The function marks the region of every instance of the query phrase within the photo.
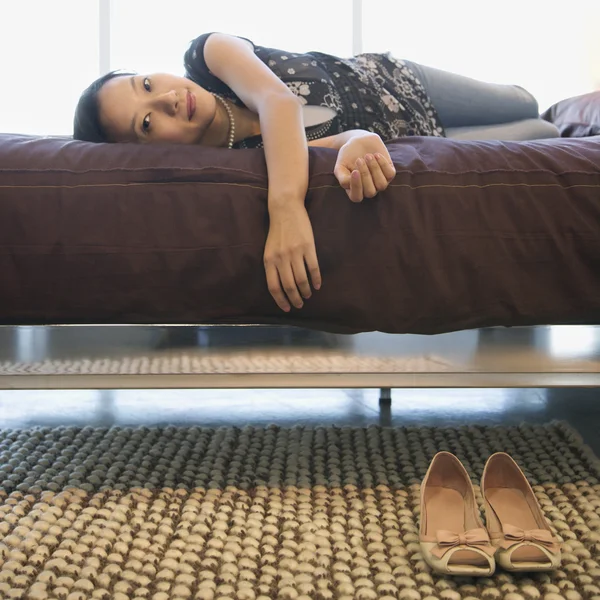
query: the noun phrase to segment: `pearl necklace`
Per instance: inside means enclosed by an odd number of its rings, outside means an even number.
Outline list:
[[[234,143],[235,133],[235,122],[232,110],[225,100],[220,96],[216,94],[213,94],[223,105],[227,113],[229,120],[229,128],[228,145],[228,149],[232,149]]]

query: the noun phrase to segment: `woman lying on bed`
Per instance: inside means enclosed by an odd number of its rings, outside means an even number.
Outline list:
[[[339,150],[334,174],[352,201],[359,202],[386,189],[396,173],[384,142],[406,135],[444,136],[444,126],[477,125],[509,122],[538,116],[538,104],[528,92],[516,86],[488,84],[397,59],[387,54],[363,54],[347,60],[316,52],[298,54],[257,46],[243,38],[218,33],[202,35],[192,42],[184,57],[186,78],[165,74],[139,75],[110,72],[90,85],[78,103],[74,124],[74,138],[96,142],[184,143],[231,148],[264,148],[269,180],[268,203],[270,226],[263,257],[269,290],[282,311],[290,311],[290,303],[299,309],[311,295],[311,285],[319,290],[321,279],[311,224],[304,203],[308,185],[308,146],[328,147]]]

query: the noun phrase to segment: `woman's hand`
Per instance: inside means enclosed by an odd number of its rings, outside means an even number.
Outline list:
[[[334,170],[334,174],[352,202],[360,202],[365,198],[373,198],[377,193],[386,189],[395,176],[396,171],[386,146],[378,135],[373,133],[366,133],[350,139],[340,148]]]
[[[286,312],[290,311],[290,303],[298,309],[302,308],[304,299],[311,298],[311,283],[317,291],[321,285],[321,278],[312,228],[306,208],[302,205],[289,203],[286,207],[270,212],[270,225],[264,253],[264,260],[268,289],[279,307]]]

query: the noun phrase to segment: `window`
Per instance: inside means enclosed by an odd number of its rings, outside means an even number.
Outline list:
[[[560,99],[600,88],[600,38],[594,29],[600,20],[599,0],[570,0],[566,17],[545,0],[508,0],[492,3],[475,0],[431,0],[422,3],[403,0],[306,0],[293,4],[272,0],[175,0],[166,3],[158,0],[13,0],[0,3],[0,46],[3,92],[0,96],[0,132],[51,135],[71,135],[74,109],[82,90],[107,69],[121,68],[143,72],[163,71],[183,74],[182,57],[190,41],[202,32],[221,31],[247,37],[258,44],[293,51],[318,50],[346,57],[359,42],[363,52],[390,51],[396,56],[488,81],[521,85],[537,96],[541,110]],[[109,35],[101,39],[100,8],[110,15]],[[572,19],[572,25],[562,26],[562,18]]]
[[[563,98],[591,91],[600,83],[600,68],[595,60],[600,46],[595,28],[600,19],[600,3],[595,0],[572,0],[561,9],[545,0],[505,0],[491,3],[478,0],[466,0],[414,2],[390,2],[386,0],[369,0],[369,10],[363,10],[363,51],[389,51],[397,57],[491,82],[522,85],[538,99],[541,111]],[[564,26],[561,19],[569,22]]]
[[[173,10],[164,10],[165,4],[139,0],[113,1],[111,12],[111,69],[121,68],[146,73],[158,71],[183,74],[183,55],[190,42],[200,34],[215,31],[246,37],[258,45],[282,49],[292,52],[317,50],[347,57],[352,54],[352,0],[307,0],[294,4],[273,0],[261,0],[253,2],[246,0],[229,0],[225,3],[193,0],[178,0],[171,3]]]
[[[0,132],[52,135],[71,134],[74,110],[79,96],[83,90],[98,74],[98,0],[19,0],[0,4],[0,45],[2,88],[0,96]]]

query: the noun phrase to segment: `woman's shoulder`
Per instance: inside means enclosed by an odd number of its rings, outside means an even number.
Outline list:
[[[184,55],[184,61],[185,76],[206,89],[215,93],[227,95],[231,95],[231,90],[218,78],[209,69],[205,59],[204,52],[205,46],[210,36],[221,32],[208,32],[200,35],[191,41]],[[250,44],[254,47],[251,41],[247,40]]]
[[[204,62],[204,49],[206,44],[210,37],[215,35],[224,36],[231,35],[220,32],[208,32],[200,35],[190,42],[184,56],[184,64],[186,68],[191,65],[196,61]],[[231,36],[240,39],[246,42],[251,48],[255,49],[256,47],[252,41],[247,38],[239,36]]]
[[[184,67],[186,72],[186,76],[201,85],[208,83],[216,83],[215,79],[205,61],[205,47],[208,41],[211,36],[230,36],[242,40],[248,44],[259,58],[263,58],[261,51],[262,47],[255,45],[253,41],[242,36],[235,35],[214,31],[201,34],[190,42],[188,47],[184,55]]]
[[[215,31],[207,32],[200,35],[191,41],[188,48],[188,53],[191,49],[191,51],[203,51],[205,45],[208,40],[211,36],[228,36],[243,40],[247,43],[253,48],[255,48],[255,45],[252,40],[242,36],[230,34],[225,32]]]
[[[321,60],[325,59],[334,60],[341,60],[336,56],[316,50],[304,51],[290,51],[282,48],[256,44],[253,40],[240,35],[214,31],[203,33],[190,42],[189,46],[185,54],[185,62],[186,66],[196,60],[203,60],[204,48],[209,38],[214,35],[230,35],[239,39],[243,40],[249,44],[257,55],[264,60],[270,60],[278,62],[294,59],[313,60],[317,58]]]

